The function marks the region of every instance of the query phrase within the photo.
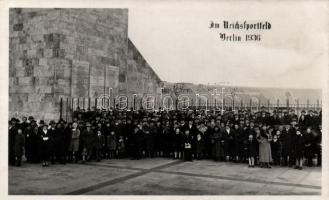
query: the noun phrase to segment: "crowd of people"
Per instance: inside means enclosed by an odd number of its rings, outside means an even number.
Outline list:
[[[85,111],[78,108],[72,115],[72,123],[61,119],[57,122],[51,120],[47,125],[43,120],[37,121],[32,117],[22,117],[21,121],[13,117],[9,122],[9,165],[20,166],[23,160],[32,163],[40,163],[46,167],[50,164],[83,163],[93,161],[100,161],[104,159],[116,159],[125,158],[138,159],[160,157],[190,161],[197,159],[212,159],[216,161],[245,163],[250,167],[258,166],[271,169],[271,165],[288,166],[297,169],[302,169],[304,163],[308,166],[321,165],[321,137],[322,133],[321,122],[321,113],[313,110],[303,111],[297,116],[294,110],[275,110],[269,113],[264,109],[254,113],[249,110],[229,111],[223,113],[219,112],[207,112],[200,110],[147,111],[142,109],[136,111],[128,110],[119,110],[113,109],[109,111],[94,109]]]

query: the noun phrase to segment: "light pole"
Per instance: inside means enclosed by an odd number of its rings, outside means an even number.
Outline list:
[[[223,116],[224,102],[224,92],[225,88],[221,88],[222,102],[221,116],[222,114]]]
[[[108,100],[109,98],[109,104],[108,102],[109,106],[108,104],[110,110],[111,105],[112,91],[114,89],[110,88],[109,89],[109,95],[108,93],[109,97]]]
[[[162,109],[163,107],[163,92],[164,88],[162,86],[161,89],[161,105],[160,103],[161,107]]]
[[[112,88],[109,88],[109,96],[113,95],[112,94]]]
[[[296,112],[299,117],[299,99],[297,99],[299,98],[295,99],[296,105]]]
[[[153,107],[153,113],[155,111],[155,107],[156,99],[154,96]]]
[[[196,97],[196,111],[198,108],[198,102],[199,104],[198,100],[199,94],[197,92]]]
[[[214,91],[213,95],[211,96],[213,96],[213,100],[214,110],[216,110],[216,98],[217,92],[217,88],[215,88]]]
[[[211,91],[213,92],[209,92],[211,96],[211,99],[213,99],[209,102],[212,104],[208,107],[211,109],[212,107],[215,111],[216,107],[215,103],[216,105],[215,96],[217,93],[217,89],[216,88]]]
[[[214,92],[212,95],[211,93],[213,105],[212,108],[214,105],[214,100],[215,102],[214,94],[215,96]],[[213,107],[213,112],[215,115],[215,109]],[[211,108],[211,106],[209,107]],[[210,109],[210,110],[211,110],[212,109]]]
[[[137,94],[133,94],[133,109],[135,112],[136,108],[136,104],[135,103]]]
[[[256,97],[257,109],[257,113],[259,110],[260,100]]]

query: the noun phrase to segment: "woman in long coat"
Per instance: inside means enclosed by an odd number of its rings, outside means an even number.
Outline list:
[[[43,125],[43,127],[39,134],[41,138],[41,146],[40,144],[41,150],[40,148],[41,154],[42,166],[48,166],[49,164],[50,155],[51,145],[52,139],[50,134],[48,130],[48,126],[47,125]]]
[[[261,129],[263,130],[256,129],[257,137],[257,139],[259,143],[259,157],[260,167],[272,168],[271,167],[269,163],[272,162],[271,148],[271,144],[270,143],[272,139],[272,136],[266,132],[266,128],[265,126]]]
[[[77,127],[78,125],[75,121],[72,125],[71,134],[71,138],[69,148],[70,153],[71,151],[72,158],[74,162],[77,162],[77,157],[76,159],[77,153],[79,150],[79,143],[80,135],[80,131]]]

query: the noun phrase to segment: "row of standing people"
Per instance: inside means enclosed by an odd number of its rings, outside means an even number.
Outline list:
[[[24,154],[29,162],[42,162],[44,166],[49,166],[49,160],[53,163],[57,161],[64,164],[68,161],[76,162],[80,160],[84,162],[94,159],[99,161],[103,158],[113,158],[131,156],[134,160],[143,157],[155,157],[160,156],[178,158],[182,158],[186,160],[210,158],[216,160],[229,160],[237,162],[243,162],[248,161],[251,168],[255,165],[255,161],[259,161],[261,166],[269,167],[270,163],[302,167],[302,159],[306,156],[308,165],[312,165],[312,160],[316,154],[321,163],[321,136],[318,131],[309,126],[306,130],[300,130],[294,120],[291,125],[281,126],[274,128],[265,124],[239,124],[228,123],[212,120],[196,123],[191,118],[178,122],[146,120],[138,121],[127,120],[127,123],[102,123],[95,121],[84,121],[69,123],[61,120],[57,123],[52,122],[48,126],[42,123],[38,125],[33,119],[31,124],[24,121],[18,124],[16,120],[10,120],[9,133],[10,144],[9,155],[10,163],[20,165],[21,161],[20,157]],[[125,126],[125,131],[119,131],[118,126]]]

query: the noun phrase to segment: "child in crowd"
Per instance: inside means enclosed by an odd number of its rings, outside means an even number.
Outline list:
[[[271,149],[273,161],[273,165],[280,165],[281,163],[280,164],[281,152],[281,143],[278,139],[278,137],[279,136],[275,135],[274,134],[273,139],[271,142]]]
[[[183,139],[184,147],[184,160],[187,161],[192,161],[192,138],[191,138],[189,130],[185,130],[185,134]]]
[[[247,149],[248,147],[248,160],[249,166],[247,167],[254,167],[255,165],[255,158],[257,155],[257,147],[258,145],[256,140],[252,134],[248,136]]]
[[[117,144],[118,149],[117,147],[118,151],[118,157],[121,158],[125,157],[125,145],[124,138],[123,136],[119,136],[118,145]]]

